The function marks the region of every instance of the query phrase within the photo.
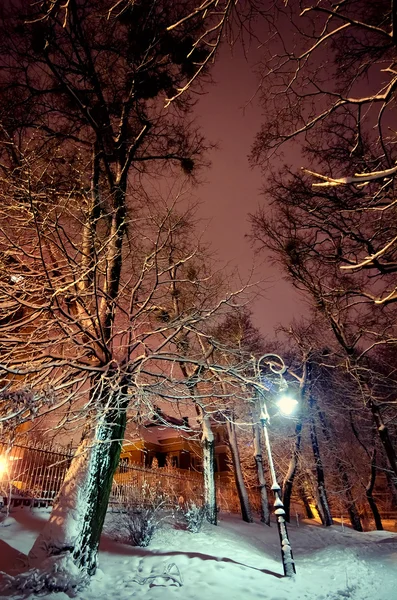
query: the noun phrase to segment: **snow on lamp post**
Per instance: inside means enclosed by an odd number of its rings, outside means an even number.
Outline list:
[[[284,507],[281,495],[281,488],[277,480],[271,448],[268,430],[269,418],[267,407],[262,389],[260,389],[261,405],[260,420],[263,428],[265,443],[272,482],[271,490],[274,492],[274,512],[276,516],[279,536],[284,573],[286,577],[292,577],[296,574],[295,564],[286,524]],[[283,377],[286,367],[282,358],[275,354],[264,354],[258,361],[257,365],[259,377],[263,381],[260,371],[260,364],[264,360],[272,372],[280,376],[280,381],[279,392],[285,390],[287,386]],[[290,415],[296,407],[297,401],[288,395],[282,394],[277,403],[282,413]],[[265,384],[269,386],[270,390],[274,387],[272,382],[265,378]]]

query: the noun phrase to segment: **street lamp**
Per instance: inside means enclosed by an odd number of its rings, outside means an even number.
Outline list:
[[[285,576],[289,577],[293,577],[296,572],[290,541],[288,535],[285,517],[285,512],[281,494],[281,487],[278,483],[272,455],[268,430],[269,416],[262,389],[259,388],[261,397],[261,405],[260,420],[262,424],[272,483],[271,489],[274,494],[274,512],[276,516],[281,550],[281,554]],[[282,375],[286,372],[286,367],[281,357],[275,354],[265,354],[258,360],[257,364],[258,374],[260,379],[260,362],[265,361],[271,371],[280,377],[281,388],[285,389],[287,385]],[[289,396],[282,395],[278,403],[281,411],[290,415],[298,402]],[[270,389],[273,384],[270,382]]]
[[[284,394],[284,395],[281,396],[277,402],[277,404],[280,410],[284,415],[289,416],[294,412],[297,406],[298,402],[296,399],[290,396]]]

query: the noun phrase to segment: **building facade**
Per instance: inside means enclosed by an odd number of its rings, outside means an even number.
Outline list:
[[[200,441],[200,431],[189,426],[188,419],[178,419],[161,414],[161,418],[144,424],[128,435],[124,443],[121,455],[121,465],[135,464],[149,468],[155,466],[161,468],[167,465],[185,471],[202,472],[202,451]],[[216,424],[212,427],[215,438],[215,461],[214,468],[216,473],[229,473],[226,433],[223,425]]]

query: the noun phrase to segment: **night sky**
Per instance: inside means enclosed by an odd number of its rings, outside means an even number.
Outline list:
[[[291,285],[283,280],[281,270],[271,266],[263,253],[258,257],[254,257],[254,252],[245,236],[251,231],[247,216],[265,201],[260,192],[262,177],[259,168],[251,169],[248,162],[248,155],[262,119],[262,111],[256,99],[249,103],[257,88],[257,80],[243,54],[241,47],[235,47],[232,56],[230,48],[226,46],[220,52],[213,73],[215,84],[206,88],[208,93],[200,98],[196,111],[206,137],[217,143],[219,148],[211,153],[212,167],[205,174],[206,184],[197,189],[197,195],[204,202],[199,215],[205,219],[211,219],[206,236],[221,261],[237,265],[243,278],[249,274],[254,261],[258,264],[256,280],[265,280],[265,296],[253,305],[255,323],[266,336],[273,337],[274,328],[280,323],[287,325],[293,317],[298,318],[307,311],[304,301]]]

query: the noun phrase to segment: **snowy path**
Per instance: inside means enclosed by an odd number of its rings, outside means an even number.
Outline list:
[[[217,527],[207,525],[202,533],[194,534],[179,529],[165,528],[158,532],[148,548],[136,548],[116,542],[105,536],[101,545],[100,567],[89,588],[77,596],[81,600],[127,600],[134,598],[145,600],[252,600],[256,599],[277,600],[394,600],[397,596],[397,534],[389,532],[371,532],[362,534],[336,526],[327,530],[315,524],[290,525],[290,535],[297,567],[297,575],[294,581],[283,578],[278,543],[277,529],[274,523],[270,529],[261,524],[245,524],[236,516],[225,516]],[[49,513],[44,510],[31,511],[17,508],[0,528],[0,569],[8,572],[25,557]],[[180,588],[162,579],[153,579],[173,563],[179,570],[184,583]],[[53,600],[66,600],[69,596],[53,593],[44,597]],[[137,576],[149,579],[141,585],[134,580]],[[173,565],[171,572],[178,574],[177,570]],[[27,597],[19,595],[18,600]]]

